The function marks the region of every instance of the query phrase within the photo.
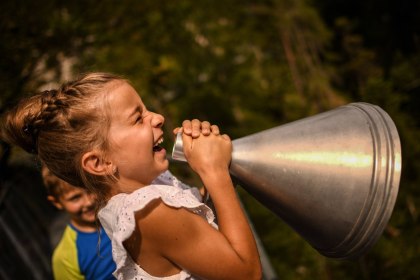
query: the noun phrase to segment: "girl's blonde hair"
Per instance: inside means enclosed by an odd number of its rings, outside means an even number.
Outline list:
[[[107,137],[110,124],[106,93],[111,90],[110,84],[117,81],[128,82],[121,77],[107,73],[90,73],[82,76],[78,79],[64,84],[58,90],[48,90],[24,99],[4,115],[1,124],[1,136],[5,141],[19,146],[30,153],[37,154],[42,163],[46,165],[53,174],[72,185],[85,187],[97,194],[100,204],[105,198],[110,180],[112,176],[95,176],[84,171],[80,164],[83,154],[91,150],[96,149],[103,152],[104,156],[109,147]]]

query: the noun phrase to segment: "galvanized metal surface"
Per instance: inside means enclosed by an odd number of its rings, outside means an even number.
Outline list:
[[[282,219],[322,254],[328,257],[346,259],[359,257],[371,248],[380,237],[391,215],[398,192],[401,170],[401,148],[397,129],[388,114],[377,106],[365,103],[353,103],[320,114],[234,140],[230,173],[240,181],[242,186],[258,200]],[[174,146],[173,157],[176,160],[185,160],[182,150],[182,138],[178,137]]]

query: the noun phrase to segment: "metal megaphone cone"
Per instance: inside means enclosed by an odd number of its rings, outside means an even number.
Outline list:
[[[288,224],[322,254],[330,258],[351,259],[359,257],[372,247],[381,235],[391,215],[397,195],[401,171],[401,150],[398,132],[393,122],[386,112],[377,106],[365,103],[353,103],[320,114],[234,140],[230,173],[241,182],[241,186]],[[178,160],[185,160],[182,150],[182,138],[178,136],[173,151],[173,159]]]

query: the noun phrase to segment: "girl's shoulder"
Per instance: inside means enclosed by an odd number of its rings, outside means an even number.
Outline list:
[[[180,181],[168,171],[166,171],[159,176],[149,185],[141,188],[131,193],[121,193],[114,196],[109,200],[104,208],[108,211],[116,211],[120,212],[122,208],[132,208],[133,211],[139,211],[152,201],[156,199],[161,198],[166,203],[171,206],[176,206],[181,203],[193,204],[194,205],[201,202],[202,198],[198,189],[190,187]]]
[[[166,171],[159,176],[149,185],[141,188],[131,193],[122,193],[115,196],[110,199],[106,206],[112,208],[130,208],[134,211],[139,211],[152,201],[159,198],[167,205],[175,207],[180,207],[184,206],[189,207],[197,207],[201,204],[202,200],[201,194],[197,188],[188,186],[179,180],[168,171]],[[119,212],[122,209],[118,209]]]
[[[189,187],[182,183],[169,173],[165,172],[160,176],[150,185],[146,186],[128,194],[124,193],[113,196],[104,207],[99,211],[98,216],[101,222],[109,235],[110,231],[113,234],[118,233],[124,235],[123,239],[124,241],[133,230],[135,225],[135,215],[156,200],[160,200],[167,206],[178,208],[184,208],[205,218],[209,223],[213,223],[214,217],[212,210],[202,203],[200,194],[198,189]]]
[[[161,199],[166,205],[176,207],[197,207],[202,204],[200,198],[198,190],[194,188],[184,189],[171,185],[153,184],[141,188],[131,193],[127,194],[125,193],[116,195],[110,199],[104,208],[109,208],[119,212],[124,211],[125,209],[136,212],[141,210],[154,200]]]

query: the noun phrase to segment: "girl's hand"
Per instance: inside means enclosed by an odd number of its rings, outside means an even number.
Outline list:
[[[217,133],[210,133],[207,137],[203,134],[194,139],[184,134],[183,133],[184,153],[189,164],[193,170],[201,176],[204,175],[216,172],[228,170],[231,159],[232,149],[232,144],[228,135],[224,134],[220,136],[218,127],[215,126]]]
[[[178,127],[173,130],[173,131],[175,135],[180,132],[182,132],[187,135],[193,138],[197,138],[202,134],[206,136],[210,135],[210,133],[212,133],[216,135],[219,135],[219,129],[216,125],[212,125],[207,121],[201,121],[197,119],[192,119],[194,120],[184,120],[182,124],[182,127]]]

